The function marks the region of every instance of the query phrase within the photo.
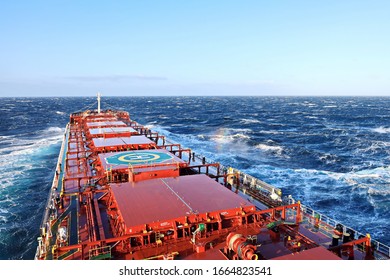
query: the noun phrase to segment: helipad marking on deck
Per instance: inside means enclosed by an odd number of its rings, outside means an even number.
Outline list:
[[[149,163],[153,162],[156,163],[160,163],[173,158],[168,154],[160,152],[146,151],[144,152],[132,152],[122,153],[108,157],[105,159],[107,164],[117,165],[126,164],[126,165],[131,164],[136,164]]]
[[[148,161],[154,161],[160,158],[160,156],[156,154],[148,153],[138,153],[136,154],[130,154],[124,155],[119,157],[118,160],[123,162],[134,163]]]

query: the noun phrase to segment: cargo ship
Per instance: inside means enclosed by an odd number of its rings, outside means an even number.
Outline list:
[[[359,232],[316,211],[289,196],[283,198],[281,190],[237,169],[213,162],[192,150],[172,141],[132,119],[128,112],[117,110],[101,110],[100,105],[101,95],[97,94],[98,109],[72,113],[65,130],[52,185],[50,189],[37,243],[36,260],[201,260],[354,260],[390,259],[390,248],[371,238],[369,234]]]

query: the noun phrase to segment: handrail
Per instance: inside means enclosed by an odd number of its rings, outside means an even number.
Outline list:
[[[69,122],[66,126],[62,141],[60,152],[58,157],[57,164],[55,169],[54,176],[51,187],[47,199],[45,211],[41,221],[41,224],[40,229],[41,229],[46,226],[47,221],[48,223],[49,218],[50,206],[52,197],[54,192],[58,187],[59,180],[61,172],[61,167],[60,167],[64,154],[65,147],[67,134],[68,134],[69,126]],[[39,251],[38,253],[39,248],[37,248],[37,252],[36,253],[35,258],[37,258]]]
[[[306,215],[314,217],[318,215],[320,221],[321,221],[329,225],[334,227],[338,224],[342,225],[345,233],[348,230],[352,230],[358,236],[366,236],[366,235],[352,228],[347,226],[342,223],[335,220],[325,215],[320,213],[309,207],[305,205],[301,204],[301,209]],[[374,249],[378,252],[383,253],[386,257],[390,258],[390,247],[376,240],[372,239],[371,238],[371,243],[374,244]],[[296,201],[292,199],[288,203]]]
[[[66,140],[66,136],[68,132],[68,129],[69,123],[68,123],[65,130],[59,155],[58,158],[54,176],[53,181],[51,186],[51,190],[48,195],[47,201],[45,214],[42,219],[41,224],[42,227],[47,221],[50,203],[51,201],[50,199],[55,188],[58,187],[58,181],[61,170],[60,166],[61,164],[64,153]]]

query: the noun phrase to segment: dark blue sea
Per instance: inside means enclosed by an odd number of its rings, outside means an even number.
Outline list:
[[[284,195],[290,194],[304,204],[363,233],[371,233],[373,238],[390,246],[390,98],[380,97],[166,97],[103,97],[102,108],[120,109],[128,111],[133,119],[208,158],[242,170],[282,189]],[[63,132],[70,113],[86,108],[95,103],[95,98],[0,98],[0,259],[34,259],[39,228],[59,151]]]

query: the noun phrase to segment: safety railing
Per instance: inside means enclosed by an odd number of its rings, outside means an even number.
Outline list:
[[[65,149],[65,145],[67,145],[67,138],[69,126],[69,122],[65,129],[64,135],[63,135],[61,147],[56,166],[52,183],[51,188],[48,194],[45,211],[41,221],[41,231],[44,227],[46,231],[49,229],[46,229],[47,223],[49,219],[51,208],[52,199],[54,191],[58,188],[59,179],[61,176],[61,165],[63,158]],[[38,246],[35,258],[39,257],[39,248]]]
[[[343,229],[344,233],[350,231],[354,232],[357,238],[366,236],[366,234],[364,234],[352,228],[345,225],[344,224],[316,211],[309,207],[302,204],[301,205],[301,209],[304,214],[308,216],[314,217],[318,217],[320,219],[319,220],[333,228],[337,227],[335,226],[339,224],[343,227]],[[376,240],[372,239],[371,243],[375,250],[376,251],[382,254],[387,258],[390,258],[390,247]],[[290,203],[295,203],[294,199],[290,198],[289,204]],[[328,237],[332,237],[332,232],[329,231]]]

